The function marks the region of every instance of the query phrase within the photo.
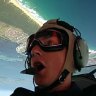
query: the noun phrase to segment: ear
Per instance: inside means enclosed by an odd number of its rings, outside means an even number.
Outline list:
[[[82,67],[83,67],[87,64],[89,55],[88,47],[87,44],[84,39],[83,39],[79,36],[77,36],[74,44],[74,58],[75,68],[80,71]]]

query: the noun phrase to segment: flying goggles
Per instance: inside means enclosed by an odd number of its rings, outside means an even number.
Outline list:
[[[33,47],[37,45],[44,51],[58,51],[63,49],[64,47],[68,47],[68,36],[66,32],[66,31],[60,29],[56,29],[52,28],[54,29],[48,29],[38,32],[36,34],[32,34],[29,38],[28,41],[27,50],[26,48],[27,55],[30,54],[31,51]]]

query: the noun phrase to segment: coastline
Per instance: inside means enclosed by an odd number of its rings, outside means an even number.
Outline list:
[[[23,5],[17,0],[10,0],[9,3],[11,3],[17,7],[21,10],[29,17],[33,20],[38,24],[40,25],[38,26],[42,26],[42,24],[47,20],[44,20],[42,18],[40,18],[41,19],[40,21],[38,17],[36,17],[34,13],[33,15],[26,7],[22,7]]]

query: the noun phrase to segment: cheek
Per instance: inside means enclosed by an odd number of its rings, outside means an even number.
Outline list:
[[[59,72],[63,66],[63,65],[65,61],[66,56],[66,52],[64,51],[61,51],[57,52],[53,52],[53,55],[52,53],[50,54],[51,53],[47,54],[46,63],[47,61],[47,66],[49,67],[50,71],[51,71],[55,72],[53,71],[57,72],[58,71]]]

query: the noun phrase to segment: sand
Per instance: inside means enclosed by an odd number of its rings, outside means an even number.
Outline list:
[[[28,16],[37,23],[41,26],[43,23],[43,21],[40,21],[38,17],[35,16],[35,14],[33,14],[27,9],[21,6],[23,5],[19,3],[18,0],[10,0],[9,3],[11,3],[17,7],[21,10]]]

